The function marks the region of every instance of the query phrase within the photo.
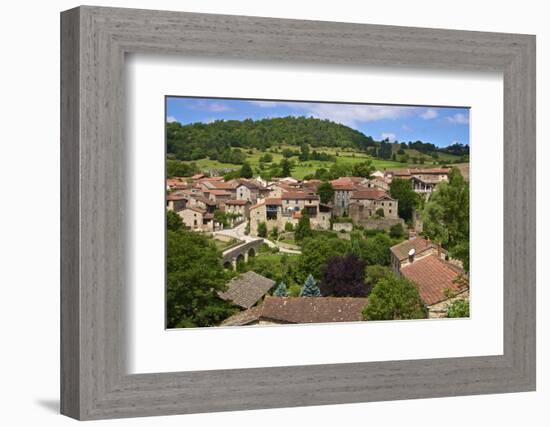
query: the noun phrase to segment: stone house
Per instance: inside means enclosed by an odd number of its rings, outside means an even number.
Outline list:
[[[166,206],[168,210],[172,210],[177,212],[185,208],[187,204],[187,195],[181,192],[175,192],[167,194],[166,199]]]
[[[248,200],[228,200],[224,202],[225,212],[237,215],[242,219],[249,218],[249,209],[251,205]]]
[[[246,180],[239,180],[238,184],[235,187],[235,199],[240,200],[247,200],[252,203],[256,203],[258,199],[259,195],[259,187],[257,184],[250,182]]]
[[[326,205],[320,204],[319,196],[314,194],[302,192],[285,192],[281,198],[266,198],[261,202],[251,207],[249,211],[250,223],[250,231],[252,235],[257,235],[258,224],[265,221],[268,232],[275,228],[281,231],[284,230],[286,223],[297,224],[303,210],[309,217],[312,228],[325,229],[330,229],[331,208]]]
[[[210,232],[215,231],[215,225],[214,221],[213,214],[207,212],[206,210],[196,206],[189,206],[178,212],[178,214],[182,219],[184,225],[192,230],[197,231],[206,231]]]
[[[384,190],[377,188],[369,188],[353,191],[349,197],[349,203],[358,205],[360,209],[357,209],[357,222],[362,219],[368,219],[377,215],[377,210],[382,209],[384,213],[384,218],[389,218],[398,219],[398,201],[394,199]]]

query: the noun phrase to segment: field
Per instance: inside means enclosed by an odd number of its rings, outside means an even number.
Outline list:
[[[329,154],[334,155],[336,163],[353,164],[370,160],[376,170],[381,170],[394,168],[415,167],[421,166],[419,164],[412,161],[412,158],[425,158],[424,166],[432,166],[436,164],[433,158],[423,155],[414,149],[405,149],[404,151],[409,157],[409,162],[405,163],[389,160],[385,160],[374,158],[369,155],[362,152],[349,150],[343,151],[332,148],[315,148],[319,152],[323,152]],[[309,160],[304,162],[300,162],[297,156],[288,158],[296,164],[292,170],[292,176],[297,179],[302,179],[308,175],[314,174],[317,169],[322,168],[328,169],[335,162],[331,161]],[[273,163],[278,163],[283,159],[282,150],[286,148],[296,150],[296,147],[285,146],[283,145],[275,150],[261,151],[253,149],[246,151],[247,155],[247,160],[256,174],[260,171],[260,157],[267,152],[273,156]],[[205,158],[197,160],[194,162],[202,171],[217,170],[236,170],[240,169],[240,165],[227,163],[223,163]],[[460,158],[454,155],[443,153],[439,153],[439,160],[453,162]]]

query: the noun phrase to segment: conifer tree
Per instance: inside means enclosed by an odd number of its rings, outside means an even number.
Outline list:
[[[315,280],[311,274],[309,274],[302,288],[300,293],[300,297],[320,297],[321,295],[320,289],[318,287]]]
[[[274,293],[274,296],[280,297],[284,297],[288,296],[286,285],[284,282],[285,281],[281,281],[276,289]]]

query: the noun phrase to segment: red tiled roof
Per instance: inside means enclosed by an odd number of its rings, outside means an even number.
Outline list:
[[[217,203],[203,196],[200,196],[194,195],[192,196],[196,199],[195,200],[202,202],[207,205],[211,206],[215,206],[216,204]]]
[[[231,199],[233,200],[226,200],[225,203],[227,205],[245,205],[249,203],[251,203],[247,200],[237,200]]]
[[[267,205],[281,205],[282,203],[282,199],[280,198],[266,198],[264,202]]]
[[[281,199],[286,200],[318,200],[319,196],[311,193],[294,191],[295,192],[286,192],[281,195]]]
[[[232,316],[223,322],[221,326],[240,326],[250,324],[258,321],[262,319],[264,320],[285,323],[320,323],[343,322],[362,321],[362,311],[369,299],[365,298],[352,298],[346,297],[342,298],[330,297],[282,297],[266,296],[262,304]]]
[[[218,196],[231,196],[231,192],[226,191],[221,189],[213,189],[208,191],[210,192],[208,193]]]
[[[200,208],[196,206],[187,206],[186,208],[181,211],[188,210],[190,210],[201,214],[204,215],[206,214],[206,210]]]
[[[362,311],[367,302],[367,298],[352,298],[346,297],[342,298],[332,297],[275,297],[269,296],[264,299],[262,314],[260,317],[288,323],[320,323],[352,321],[358,321],[362,320]]]
[[[423,301],[429,306],[448,299],[446,295],[446,290],[457,293],[467,289],[454,282],[460,275],[465,273],[461,269],[441,259],[435,255],[431,255],[415,261],[401,268],[401,274],[415,284]]]
[[[413,174],[446,174],[450,172],[450,168],[412,168],[414,169],[410,169],[410,173]]]
[[[351,199],[364,200],[377,200],[385,198],[386,199],[392,199],[386,191],[376,188],[367,188],[369,189],[364,189],[353,192],[350,197]]]
[[[168,194],[166,198],[167,201],[176,201],[185,200],[187,199],[185,195],[177,194]]]
[[[391,251],[400,261],[406,259],[410,250],[415,249],[416,256],[426,250],[437,247],[435,246],[437,245],[421,237],[415,237],[415,238],[408,240],[393,246],[390,249]]]

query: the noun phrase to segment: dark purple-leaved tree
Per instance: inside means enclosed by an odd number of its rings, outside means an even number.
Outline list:
[[[347,297],[364,297],[368,295],[370,289],[365,282],[366,263],[359,258],[354,254],[350,254],[343,256],[336,256],[329,259],[322,270],[322,279],[320,285],[321,292],[323,296]]]

